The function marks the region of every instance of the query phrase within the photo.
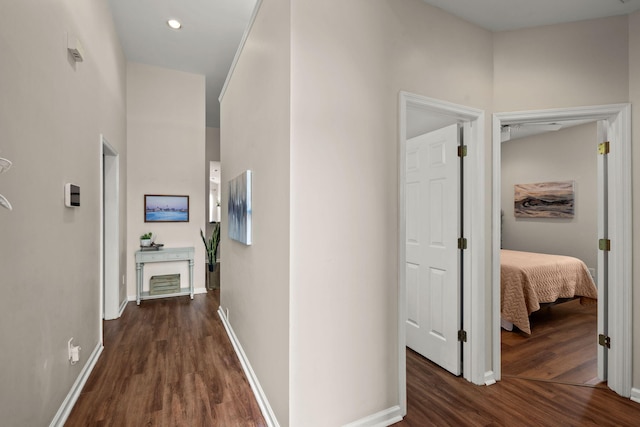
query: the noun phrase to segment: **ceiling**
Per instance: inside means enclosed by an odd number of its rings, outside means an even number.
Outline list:
[[[427,3],[491,31],[501,31],[510,30],[591,19],[627,14],[640,9],[640,0],[422,0]]]
[[[234,57],[257,0],[108,0],[125,55],[127,60],[171,69],[206,75],[206,122],[208,127],[219,127],[219,116],[220,112],[218,99]],[[166,24],[169,18],[179,19],[183,26],[180,30],[173,30]]]
[[[211,127],[220,127],[218,99],[237,49],[250,19],[256,0],[108,0],[122,45],[127,60],[177,70],[206,75],[206,126]],[[640,9],[640,0],[422,0],[427,3],[445,10],[479,26],[492,31],[500,31],[626,14]],[[171,30],[165,22],[171,17],[182,21],[183,29]]]

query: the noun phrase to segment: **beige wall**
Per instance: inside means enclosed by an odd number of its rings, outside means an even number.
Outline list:
[[[501,199],[504,216],[502,239],[504,249],[527,251],[573,256],[583,260],[591,269],[597,267],[597,185],[597,129],[595,122],[526,138],[517,139],[502,143],[501,150],[502,157],[501,176],[502,193]],[[545,182],[551,181],[575,181],[575,213],[573,218],[514,218],[514,185]]]
[[[3,426],[42,426],[49,425],[91,354],[100,344],[101,315],[99,277],[100,247],[100,133],[104,134],[121,156],[121,162],[126,162],[125,127],[125,61],[111,21],[107,1],[78,2],[73,0],[46,1],[26,0],[3,2],[0,20],[0,111],[0,156],[13,160],[13,168],[0,176],[0,192],[10,200],[14,208],[11,212],[0,208],[0,279],[3,295],[0,299],[0,412]],[[76,64],[68,57],[66,32],[75,33],[85,48],[85,62]],[[71,209],[64,206],[64,185],[67,181],[81,186],[81,207]],[[71,337],[82,347],[80,363],[72,366],[68,361],[67,342]],[[120,166],[121,195],[126,185],[125,167]],[[121,225],[121,246],[124,252],[125,225]],[[120,203],[122,216],[127,205],[123,197]]]
[[[494,112],[500,112],[606,104],[627,102],[629,74],[628,61],[627,16],[609,18],[495,33],[494,38]]]
[[[221,103],[222,220],[221,239],[221,307],[228,311],[229,320],[253,368],[281,426],[289,425],[290,374],[289,365],[289,323],[290,213],[290,117],[289,0],[265,0],[262,5]],[[253,170],[253,245],[247,246],[228,238],[227,212],[228,182],[246,170]]]
[[[296,2],[292,4],[291,175],[291,425],[320,426],[341,425],[398,405],[397,311],[398,301],[398,93],[402,90],[482,109],[490,110],[492,65],[491,34],[416,0],[388,1]]]
[[[633,204],[633,219],[640,218],[640,114],[640,11],[629,16],[629,101],[632,105],[632,162],[635,167],[632,172]],[[633,352],[634,356],[633,363],[634,374],[633,383],[634,388],[640,389],[640,316],[633,315]],[[640,225],[636,221],[633,226],[633,267],[640,266]],[[640,272],[634,267],[633,305],[633,313],[640,313]]]
[[[129,157],[127,167],[128,180],[127,245],[130,260],[127,274],[128,294],[130,298],[135,296],[135,271],[134,253],[139,247],[139,235],[149,231],[156,235],[156,243],[162,243],[167,247],[195,247],[194,286],[198,289],[205,288],[205,252],[199,232],[205,227],[205,184],[203,177],[205,150],[205,76],[127,62],[127,140]],[[144,223],[144,198],[144,194],[175,195],[189,195],[189,223]],[[183,288],[188,286],[188,263],[145,264],[145,287],[151,275],[180,273]]]
[[[220,161],[220,128],[216,128],[206,127],[206,153],[207,161]]]
[[[210,184],[210,161],[220,161],[220,128],[216,128],[206,127],[206,134],[204,168],[205,191],[204,216],[206,224],[206,228],[205,232],[206,236],[210,236],[213,229],[209,223],[209,212],[210,208],[209,204]]]

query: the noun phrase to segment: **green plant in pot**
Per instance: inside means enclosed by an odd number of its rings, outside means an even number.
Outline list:
[[[143,246],[150,246],[152,241],[152,233],[150,232],[143,234],[140,237],[140,245]]]
[[[213,222],[213,229],[211,235],[208,239],[205,236],[203,231],[201,230],[201,236],[206,249],[208,261],[208,268],[210,272],[214,271],[216,267],[216,263],[219,243],[220,239],[220,222]]]

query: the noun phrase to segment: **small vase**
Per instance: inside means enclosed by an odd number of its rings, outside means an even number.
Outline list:
[[[151,246],[151,239],[140,239],[140,246],[145,247]]]

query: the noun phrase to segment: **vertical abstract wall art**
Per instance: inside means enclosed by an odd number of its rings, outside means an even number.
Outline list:
[[[229,237],[246,245],[252,245],[252,206],[251,202],[252,196],[252,171],[248,170],[229,181],[228,212],[228,229]]]
[[[515,217],[526,218],[574,218],[574,181],[563,181],[561,182],[550,182],[530,184],[516,184],[514,187],[514,213]]]

